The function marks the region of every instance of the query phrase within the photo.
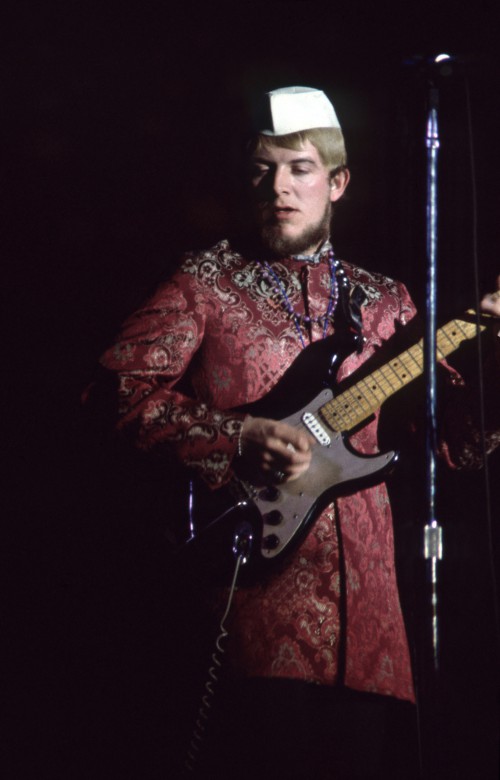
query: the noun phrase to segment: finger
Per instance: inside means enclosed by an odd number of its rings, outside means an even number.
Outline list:
[[[497,290],[484,296],[481,302],[480,306],[482,311],[486,312],[498,317],[500,316],[500,275],[497,278]]]
[[[495,316],[500,316],[500,291],[496,291],[495,293],[488,294],[482,299],[481,303],[481,307],[482,311],[489,313]]]
[[[280,468],[290,469],[297,467],[308,466],[311,460],[311,449],[306,452],[291,451],[288,447],[282,445],[273,450],[273,458],[276,464],[279,464]]]
[[[314,438],[308,433],[302,429],[297,429],[287,425],[286,441],[287,439],[287,447],[296,451],[303,452],[309,452],[312,446],[315,442]]]
[[[294,427],[285,423],[276,422],[273,432],[274,436],[281,441],[284,446],[291,452],[308,452],[315,441],[313,437],[303,429]]]
[[[267,471],[267,479],[273,484],[282,484],[296,480],[307,471],[307,464],[299,467],[285,468],[286,467],[279,468],[277,467]]]
[[[280,457],[275,457],[269,467],[271,471],[279,471],[284,473],[288,477],[296,477],[308,470],[310,466],[312,458],[312,453],[307,453],[299,460],[295,460],[294,462],[288,461]]]
[[[302,475],[302,474],[306,473],[310,465],[310,461],[303,464],[298,464],[293,466],[289,468],[287,472],[289,479],[295,479]]]

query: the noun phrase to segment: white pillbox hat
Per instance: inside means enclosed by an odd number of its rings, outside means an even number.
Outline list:
[[[258,128],[260,133],[272,136],[279,136],[314,128],[341,128],[333,106],[323,91],[314,88],[299,86],[292,86],[279,89],[266,93],[266,118],[263,122],[270,126]]]

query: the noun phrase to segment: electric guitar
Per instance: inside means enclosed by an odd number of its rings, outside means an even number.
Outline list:
[[[347,342],[339,345],[335,335],[321,341],[315,342],[302,351],[274,388],[262,399],[244,408],[253,415],[281,420],[293,426],[305,428],[316,440],[309,469],[296,480],[283,484],[258,487],[235,478],[228,486],[195,498],[193,511],[190,518],[190,537],[185,544],[187,549],[201,546],[211,554],[222,547],[241,553],[255,571],[283,559],[293,546],[298,543],[321,510],[335,497],[381,481],[397,460],[399,454],[394,450],[368,456],[356,452],[349,443],[349,434],[368,420],[388,398],[423,374],[423,344],[422,340],[335,396],[333,386],[338,366],[356,346],[360,336],[351,335]],[[443,359],[457,349],[464,341],[475,338],[478,328],[472,316],[467,319],[454,319],[436,332],[437,359]],[[315,386],[317,394],[311,395],[310,386]],[[479,328],[482,332],[487,326],[480,324]],[[198,513],[196,503],[202,508]]]

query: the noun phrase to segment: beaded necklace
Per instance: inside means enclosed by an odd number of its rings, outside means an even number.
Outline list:
[[[328,252],[328,261],[330,273],[330,292],[327,307],[325,314],[317,317],[311,317],[307,315],[302,315],[296,312],[288,296],[284,285],[272,267],[265,261],[259,261],[265,277],[270,283],[275,285],[272,289],[275,294],[280,294],[285,308],[293,321],[303,348],[307,347],[302,334],[301,325],[316,323],[321,324],[323,321],[323,338],[325,338],[330,319],[334,313],[339,299],[339,287],[337,277],[337,270],[340,262],[335,258],[333,250],[330,248]]]

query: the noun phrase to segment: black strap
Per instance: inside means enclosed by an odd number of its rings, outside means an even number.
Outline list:
[[[361,286],[357,286],[351,290],[351,284],[347,276],[341,263],[340,262],[337,271],[337,278],[339,286],[339,307],[342,314],[344,324],[347,329],[357,334],[357,349],[358,353],[362,351],[363,341],[362,332],[363,328],[362,317],[362,307],[366,301],[366,294]]]

